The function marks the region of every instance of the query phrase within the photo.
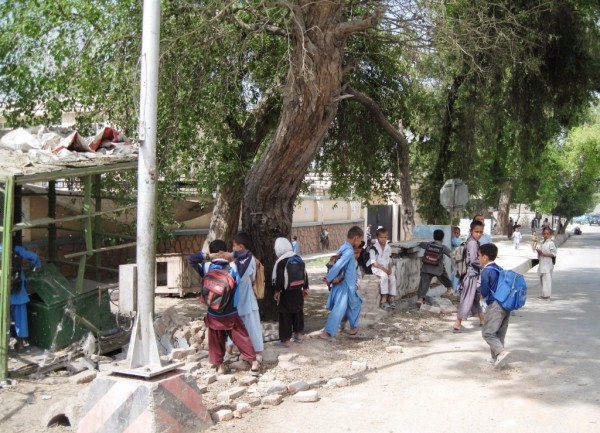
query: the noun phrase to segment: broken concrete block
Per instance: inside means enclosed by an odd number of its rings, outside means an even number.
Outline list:
[[[245,387],[237,386],[239,387],[234,387],[219,393],[216,397],[221,401],[226,401],[233,400],[241,396],[246,393],[246,389]]]
[[[223,409],[216,412],[212,415],[213,421],[218,422],[227,421],[233,419],[234,416],[232,411],[228,409]]]
[[[216,373],[207,373],[202,376],[202,380],[206,382],[208,384],[212,384],[210,383],[216,382],[219,375]]]
[[[311,386],[309,384],[303,381],[298,381],[292,383],[288,385],[288,392],[291,394],[295,394],[299,392],[308,390]]]
[[[236,379],[234,375],[228,374],[218,374],[217,377],[217,381],[223,383],[231,383],[235,382]]]
[[[188,347],[189,348],[176,348],[171,351],[171,358],[175,360],[182,360],[196,353],[196,349]]]
[[[327,386],[332,387],[343,387],[348,386],[349,383],[347,379],[343,377],[339,377],[331,379],[327,382]]]
[[[97,375],[97,371],[95,370],[87,370],[79,373],[71,377],[70,377],[69,381],[72,383],[79,384],[83,384],[92,382],[96,377]]]
[[[387,346],[385,349],[387,353],[402,353],[403,351],[402,347],[400,346],[395,345],[393,346]]]
[[[273,395],[268,395],[262,398],[261,403],[267,405],[271,405],[273,406],[278,405],[283,401],[283,397],[281,395],[277,394],[271,394]]]
[[[243,402],[238,402],[236,405],[236,410],[243,414],[251,411],[251,407],[249,403]]]
[[[253,384],[258,382],[258,378],[253,376],[245,376],[239,379],[239,381],[240,385],[245,386],[249,386]]]
[[[310,390],[306,391],[301,391],[297,393],[293,396],[293,400],[297,402],[315,402],[319,400],[319,395],[317,390]]]

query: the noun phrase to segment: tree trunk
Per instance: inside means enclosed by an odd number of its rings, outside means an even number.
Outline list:
[[[221,185],[218,190],[216,200],[210,224],[209,231],[207,238],[208,242],[218,239],[224,240],[229,247],[238,230],[241,208],[241,201],[242,197],[240,185],[231,185]]]
[[[346,37],[351,33],[371,27],[377,22],[370,18],[363,21],[342,22],[344,2],[339,0],[326,2],[308,2],[301,8],[294,8],[293,28],[290,35],[291,62],[285,85],[283,104],[279,123],[273,136],[262,156],[247,174],[244,194],[242,218],[244,228],[251,236],[257,255],[264,265],[267,278],[263,310],[268,321],[277,318],[270,275],[275,259],[273,247],[276,237],[290,237],[294,205],[307,169],[317,152],[336,113],[341,92],[343,57]]]
[[[505,234],[509,237],[509,229],[508,224],[509,220],[510,206],[512,198],[513,190],[513,185],[512,180],[509,179],[504,182],[501,189],[498,207],[498,213],[497,224],[495,232],[497,234]]]
[[[228,182],[219,186],[217,193],[217,198],[214,208],[207,238],[209,242],[216,239],[224,240],[229,246],[238,230],[243,194],[243,182],[236,179],[243,179],[242,167],[254,159],[261,144],[269,133],[277,115],[273,88],[267,90],[251,116],[247,118],[243,125],[236,121],[235,116],[228,116],[226,122],[232,135],[241,142],[237,155],[240,165],[239,173]]]

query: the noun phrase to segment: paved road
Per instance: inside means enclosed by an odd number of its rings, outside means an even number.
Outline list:
[[[487,365],[488,348],[481,337],[477,319],[466,323],[467,333],[453,334],[442,328],[431,342],[405,347],[404,353],[390,355],[390,363],[383,368],[356,375],[352,386],[331,392],[325,391],[319,403],[295,403],[289,399],[279,406],[257,414],[255,426],[257,431],[268,433],[283,432],[410,432],[437,433],[480,432],[484,433],[507,432],[547,433],[600,432],[600,228],[583,226],[583,236],[572,236],[560,249],[554,276],[552,301],[537,300],[540,290],[535,267],[526,274],[529,290],[527,306],[512,317],[507,336],[507,348],[513,352],[509,365],[504,371],[495,371]]]

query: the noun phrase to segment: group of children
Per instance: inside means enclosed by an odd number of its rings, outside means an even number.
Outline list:
[[[498,284],[499,276],[502,268],[495,263],[498,252],[497,246],[492,243],[479,244],[483,233],[484,225],[481,221],[474,219],[470,225],[470,234],[466,244],[466,272],[460,284],[461,297],[456,320],[453,326],[454,332],[462,332],[461,323],[470,316],[478,316],[482,330],[482,336],[490,347],[491,356],[489,362],[496,368],[503,367],[510,352],[505,349],[504,343],[510,316],[510,311],[505,310],[494,297]],[[539,299],[550,300],[553,260],[556,256],[556,247],[551,238],[553,233],[552,229],[545,225],[542,232],[543,240],[540,246],[535,245],[539,260],[538,272],[542,288],[542,295]],[[485,308],[485,313],[481,306],[482,298]],[[519,233],[517,226],[514,233]]]
[[[226,373],[224,361],[226,353],[230,351],[233,344],[237,346],[243,360],[251,364],[251,373],[258,376],[264,344],[258,304],[253,284],[256,279],[257,263],[251,251],[252,243],[247,233],[238,233],[234,238],[231,252],[227,251],[227,246],[223,240],[215,240],[209,243],[209,252],[205,253],[201,251],[191,255],[188,261],[204,280],[210,272],[216,270],[226,271],[232,278],[230,285],[224,284],[230,292],[218,309],[209,304],[204,321],[208,328],[209,363],[216,366],[218,373]],[[272,276],[274,291],[274,298],[279,308],[279,336],[278,347],[290,347],[291,341],[302,344],[304,327],[303,305],[309,289],[308,279],[303,262],[294,251],[291,242],[284,238],[278,238],[275,243],[275,253],[277,257]],[[288,260],[298,264],[293,272],[289,272]]]
[[[221,372],[226,371],[223,363],[228,340],[239,348],[242,359],[250,363],[252,374],[258,374],[262,353],[264,346],[257,301],[252,285],[256,277],[256,261],[251,252],[251,240],[246,233],[238,233],[233,242],[233,251],[228,253],[224,241],[216,240],[209,243],[209,254],[199,252],[190,256],[189,262],[203,277],[213,268],[227,268],[236,279],[235,292],[225,309],[219,312],[209,309],[204,319],[209,331],[209,360]],[[340,248],[331,263],[324,281],[330,289],[326,305],[330,313],[320,337],[328,341],[349,322],[349,335],[353,337],[367,337],[358,324],[363,300],[358,291],[364,268],[370,267],[379,280],[380,308],[389,310],[395,307],[396,283],[391,256],[391,249],[387,242],[387,231],[381,227],[376,233],[376,242],[367,249],[369,259],[361,258],[365,251],[364,233],[360,227],[354,226],[348,232],[346,241]],[[475,218],[470,225],[470,234],[465,245],[466,270],[460,283],[460,303],[453,328],[454,332],[462,332],[461,322],[472,315],[479,318],[483,337],[490,347],[491,361],[496,369],[503,366],[509,353],[503,346],[510,315],[494,298],[500,267],[494,262],[498,253],[498,247],[491,243],[480,244],[485,223]],[[276,239],[274,248],[277,259],[272,274],[274,297],[279,309],[279,340],[276,345],[283,348],[289,348],[292,342],[299,344],[303,342],[304,322],[303,305],[309,289],[308,277],[302,259],[296,254],[290,241],[282,237]],[[543,235],[544,241],[537,250],[540,260],[539,272],[542,285],[542,299],[549,299],[551,290],[552,258],[556,256],[556,247],[551,240],[552,230],[544,226]],[[422,304],[432,278],[437,277],[451,293],[452,283],[442,261],[431,260],[422,266],[417,302]],[[444,236],[443,230],[434,230],[434,241],[420,245],[424,249],[435,243],[440,254],[452,257],[452,251],[442,244]],[[485,316],[481,306],[482,298],[486,307]]]

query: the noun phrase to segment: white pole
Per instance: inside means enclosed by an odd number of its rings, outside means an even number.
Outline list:
[[[139,131],[138,194],[137,219],[137,282],[138,294],[137,298],[138,312],[135,329],[132,334],[128,360],[131,368],[143,365],[161,366],[153,325],[155,281],[155,203],[157,175],[156,168],[156,157],[159,51],[161,11],[160,0],[145,0],[143,6],[143,19],[141,65]]]

